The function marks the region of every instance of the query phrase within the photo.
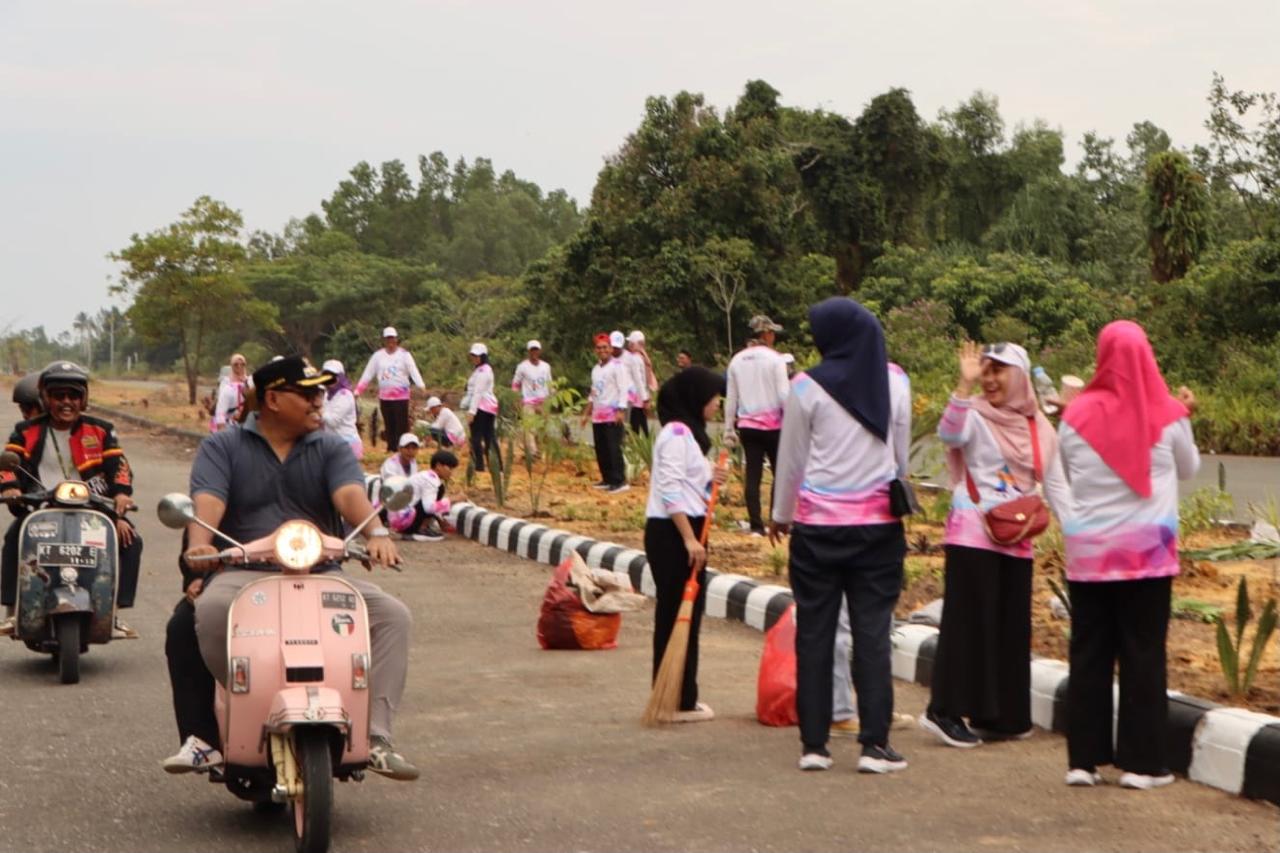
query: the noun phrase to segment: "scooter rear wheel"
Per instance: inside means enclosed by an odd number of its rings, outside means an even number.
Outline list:
[[[80,649],[80,619],[73,615],[64,615],[55,621],[55,634],[58,645],[57,659],[59,666],[60,681],[64,684],[74,684],[80,681],[79,661]]]
[[[302,794],[293,801],[296,853],[327,853],[330,841],[332,802],[332,760],[327,730],[305,726],[293,729],[292,735],[294,752],[303,786]]]

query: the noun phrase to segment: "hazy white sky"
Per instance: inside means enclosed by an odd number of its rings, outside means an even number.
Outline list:
[[[647,95],[699,90],[719,109],[734,102],[747,79],[762,78],[781,91],[785,103],[855,115],[872,96],[894,86],[907,87],[927,120],[981,88],[997,95],[1008,126],[1040,117],[1067,132],[1070,158],[1082,133],[1092,128],[1122,141],[1133,121],[1151,119],[1183,146],[1200,141],[1211,71],[1222,72],[1233,89],[1280,89],[1275,47],[1280,31],[1280,4],[1273,0],[984,0],[796,0],[768,3],[751,0],[651,0],[645,4],[579,0],[526,0],[522,2],[265,0],[0,0],[0,329],[44,324],[52,333],[68,328],[75,313],[108,305],[107,281],[116,271],[104,255],[127,244],[129,235],[166,225],[203,193],[241,209],[248,227],[277,230],[290,218],[314,211],[356,161],[406,160],[439,149],[451,158],[485,156],[548,189],[563,188],[585,205],[601,162],[639,122]]]

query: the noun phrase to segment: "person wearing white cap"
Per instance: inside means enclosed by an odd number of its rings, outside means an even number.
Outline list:
[[[536,340],[530,340],[525,347],[529,356],[518,365],[513,376],[511,386],[512,390],[520,392],[523,405],[527,408],[540,413],[544,402],[550,393],[552,377],[550,365],[541,358],[541,343]]]
[[[398,331],[389,325],[382,331],[383,347],[372,354],[355,388],[355,396],[363,394],[370,382],[376,378],[381,412],[388,451],[395,451],[395,437],[408,430],[410,422],[409,409],[413,385],[425,393],[425,385],[415,361],[410,353],[399,346]]]
[[[642,331],[634,330],[626,337],[626,349],[621,358],[628,372],[631,384],[628,401],[630,406],[629,425],[633,432],[649,434],[649,403],[653,392],[657,390],[656,378],[648,355],[645,349],[645,337]]]
[[[397,453],[387,457],[380,469],[380,474],[384,481],[394,477],[411,477],[417,473],[417,456],[420,446],[420,439],[413,433],[407,432],[399,437]]]
[[[322,414],[325,430],[334,433],[348,443],[357,459],[363,459],[364,449],[358,427],[358,407],[342,362],[335,359],[324,361],[321,370],[335,376],[335,381],[326,388],[326,397]]]
[[[725,406],[725,443],[741,442],[746,460],[744,498],[748,512],[750,533],[761,537],[765,530],[760,501],[760,485],[763,473],[763,461],[767,457],[776,477],[779,441],[784,405],[790,390],[786,363],[773,348],[777,332],[783,328],[764,315],[757,315],[750,320],[749,326],[755,334],[755,340],[734,356],[728,367]]]
[[[428,428],[428,433],[442,448],[459,447],[466,443],[466,431],[461,421],[452,409],[444,405],[439,397],[433,396],[427,400],[425,405],[428,412],[434,420]]]
[[[621,332],[616,331],[610,334],[598,333],[594,340],[598,363],[591,369],[592,384],[587,406],[583,414],[583,420],[591,418],[595,453],[602,480],[593,487],[615,493],[627,491],[622,445],[629,380],[618,356],[625,342]]]
[[[465,393],[459,405],[467,410],[471,429],[471,446],[474,471],[485,472],[489,449],[496,446],[496,420],[499,408],[497,398],[494,393],[495,383],[487,347],[484,343],[476,342],[469,348],[469,358],[473,365],[473,370],[468,380]]]

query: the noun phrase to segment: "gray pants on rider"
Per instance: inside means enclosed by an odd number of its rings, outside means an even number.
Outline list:
[[[403,694],[406,682],[409,643],[412,618],[407,606],[372,583],[338,573],[359,590],[366,603],[370,625],[372,664],[370,674],[371,706],[370,735],[391,738],[392,718]],[[201,654],[212,675],[225,686],[228,675],[227,646],[227,615],[233,600],[242,587],[263,577],[263,571],[231,571],[220,572],[207,584],[196,601],[196,624]]]

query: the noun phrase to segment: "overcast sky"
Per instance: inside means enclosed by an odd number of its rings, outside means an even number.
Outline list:
[[[129,236],[171,223],[199,195],[208,194],[242,211],[248,227],[278,231],[289,218],[314,212],[352,166],[442,150],[450,158],[484,156],[547,189],[562,188],[585,204],[602,162],[639,123],[646,96],[700,90],[718,109],[732,104],[749,78],[769,81],[788,104],[856,115],[871,97],[893,86],[908,87],[926,120],[980,88],[997,95],[1007,126],[1042,118],[1067,132],[1070,159],[1084,130],[1096,129],[1121,141],[1134,121],[1151,119],[1183,147],[1201,141],[1211,71],[1222,72],[1233,89],[1280,89],[1278,0],[1059,0],[901,0],[765,3],[746,0],[615,2],[596,0],[302,2],[296,0],[0,0],[0,331],[43,324],[52,333],[68,328],[76,311],[103,308],[115,266],[103,256],[128,244]]]

